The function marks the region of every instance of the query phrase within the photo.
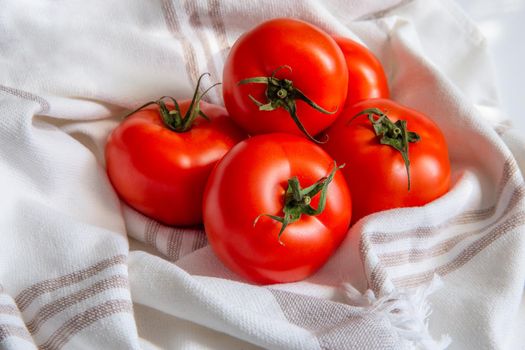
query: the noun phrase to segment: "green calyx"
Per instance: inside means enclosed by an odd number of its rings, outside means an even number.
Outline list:
[[[161,118],[165,126],[172,131],[181,133],[190,130],[195,119],[199,116],[209,120],[209,119],[200,109],[200,100],[213,88],[221,83],[216,83],[201,93],[199,93],[199,88],[201,84],[201,81],[205,75],[211,75],[208,73],[204,73],[199,78],[189,107],[185,115],[182,115],[179,105],[175,98],[168,96],[162,96],[157,100],[148,102],[123,117],[125,118],[142,109],[153,104],[158,105]],[[164,101],[167,99],[174,104],[171,110]]]
[[[388,145],[400,152],[404,161],[407,173],[408,183],[408,191],[410,191],[411,184],[410,177],[409,143],[414,143],[420,141],[421,137],[417,133],[407,130],[407,124],[406,120],[399,120],[394,123],[389,119],[387,115],[377,108],[369,108],[360,112],[352,118],[352,120],[362,115],[367,115],[370,122],[372,123],[375,133],[380,139],[380,144]],[[375,116],[379,117],[376,119],[373,117]]]
[[[313,216],[320,214],[324,211],[326,204],[327,189],[333,178],[337,170],[343,168],[345,164],[338,166],[334,161],[334,166],[330,174],[320,179],[312,185],[306,188],[302,188],[296,175],[288,180],[288,187],[285,193],[284,199],[283,216],[279,216],[267,214],[261,214],[254,220],[254,226],[261,216],[266,216],[282,224],[278,235],[279,243],[284,245],[280,239],[287,226],[300,219],[303,214]],[[319,204],[317,208],[313,208],[310,204],[313,197],[317,195],[320,192]]]
[[[284,65],[275,70],[270,77],[255,77],[244,79],[238,82],[238,85],[253,83],[266,84],[267,86],[265,93],[267,99],[266,103],[260,102],[251,95],[249,97],[259,108],[262,111],[272,111],[281,108],[285,109],[290,115],[297,126],[308,139],[317,143],[323,143],[309,134],[297,115],[296,100],[301,100],[305,102],[314,109],[325,114],[334,114],[337,110],[331,112],[324,109],[309,98],[300,90],[293,86],[293,82],[288,79],[279,79],[275,77],[276,73],[280,70],[284,68],[291,71],[291,67]]]

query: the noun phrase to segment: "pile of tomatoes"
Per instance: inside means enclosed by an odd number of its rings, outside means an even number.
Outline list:
[[[203,224],[210,244],[221,261],[238,274],[256,283],[290,282],[304,279],[322,266],[343,240],[351,225],[366,215],[391,208],[422,205],[444,194],[450,186],[450,165],[445,138],[435,123],[423,114],[390,100],[387,79],[379,61],[368,49],[347,38],[333,37],[309,23],[289,18],[281,18],[264,22],[241,36],[232,48],[225,64],[223,76],[224,107],[200,101],[207,91],[200,92],[201,75],[192,100],[180,101],[166,96],[146,104],[128,115],[111,134],[106,145],[107,172],[114,187],[123,200],[138,211],[167,225],[188,226]]]

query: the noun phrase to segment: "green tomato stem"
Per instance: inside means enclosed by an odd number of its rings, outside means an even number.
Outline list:
[[[265,93],[267,99],[266,103],[260,102],[251,95],[247,95],[259,108],[262,111],[271,111],[282,108],[288,112],[296,125],[305,136],[312,141],[318,143],[322,143],[327,141],[320,141],[314,138],[306,129],[297,115],[296,100],[301,100],[305,102],[314,109],[325,114],[332,114],[336,113],[338,109],[334,111],[329,111],[324,109],[309,98],[300,90],[293,86],[293,82],[288,79],[279,79],[275,77],[276,73],[282,69],[287,69],[291,71],[291,67],[285,65],[277,68],[270,77],[255,77],[243,79],[238,82],[238,85],[249,84],[253,83],[260,84],[266,84],[267,86]]]
[[[408,187],[408,191],[410,191],[411,185],[410,170],[409,147],[409,143],[414,143],[420,141],[421,137],[417,133],[407,130],[407,120],[399,120],[394,123],[389,119],[387,115],[377,108],[369,108],[360,112],[353,117],[350,121],[362,115],[367,115],[373,127],[374,131],[380,142],[382,144],[390,146],[400,152],[404,162],[407,173]],[[377,115],[377,119],[373,118]]]
[[[175,132],[181,133],[190,130],[195,119],[199,116],[209,121],[209,119],[200,109],[200,102],[202,99],[211,89],[220,84],[220,83],[214,84],[203,92],[199,94],[199,88],[201,84],[201,81],[205,75],[211,75],[208,73],[204,73],[199,77],[196,88],[195,88],[191,102],[185,115],[183,117],[178,103],[175,98],[168,96],[163,96],[156,100],[148,102],[124,116],[125,119],[134,113],[147,107],[155,103],[159,107],[159,111],[163,124],[169,129]],[[173,104],[172,110],[166,105],[165,100],[170,100]]]
[[[279,243],[283,245],[281,237],[287,226],[299,220],[303,214],[311,216],[320,215],[324,210],[326,205],[328,184],[332,181],[336,171],[344,167],[344,165],[338,166],[334,161],[334,167],[328,175],[320,179],[312,185],[306,188],[302,189],[300,183],[296,175],[288,180],[288,186],[284,198],[283,216],[279,216],[267,214],[261,214],[253,221],[255,226],[262,215],[282,223],[278,236]],[[319,203],[317,208],[313,208],[310,204],[313,197],[320,193]]]

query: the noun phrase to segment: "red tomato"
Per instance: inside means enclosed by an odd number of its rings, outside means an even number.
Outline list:
[[[348,69],[349,74],[348,85],[348,93],[345,106],[351,106],[360,101],[372,98],[389,98],[390,96],[387,78],[380,62],[372,52],[360,44],[348,38],[340,37],[333,37],[337,44],[338,44],[344,55]]]
[[[232,48],[225,64],[223,75],[223,90],[225,107],[237,123],[251,134],[278,132],[315,135],[333,123],[343,108],[347,93],[348,83],[348,72],[342,52],[330,36],[318,28],[305,22],[293,19],[281,18],[264,22],[239,38]],[[303,96],[324,109],[325,113],[307,104]],[[258,82],[247,83],[248,78],[259,78]],[[290,115],[296,115],[299,122],[295,121]],[[255,101],[263,105],[259,107]],[[305,129],[301,130],[301,124]]]
[[[373,99],[363,101],[344,111],[340,118],[326,132],[329,138],[323,147],[338,163],[347,163],[342,171],[350,187],[353,205],[352,217],[354,222],[371,213],[392,208],[423,205],[439,197],[448,191],[450,184],[450,164],[446,142],[443,134],[433,121],[421,113],[386,99]],[[381,136],[377,136],[373,126],[366,114],[372,114],[374,120],[379,120],[379,115],[384,114],[393,122],[405,120],[407,129],[419,135],[421,140],[417,141],[415,135],[407,132],[407,140],[412,138],[414,142],[408,142],[408,155],[409,163],[408,171],[401,152],[389,145],[381,144]],[[389,138],[396,128],[391,128],[385,137]],[[368,111],[363,115],[353,117],[364,111]],[[377,108],[377,113],[368,113]],[[404,133],[400,130],[400,138]]]
[[[260,283],[292,282],[306,278],[324,264],[346,235],[350,221],[351,206],[350,195],[345,181],[340,171],[336,171],[333,159],[318,146],[304,138],[289,134],[267,134],[253,137],[237,144],[218,164],[209,179],[204,196],[204,223],[209,242],[219,259],[233,271],[247,279]],[[325,182],[327,191],[324,210],[317,215],[302,214],[297,221],[289,223],[279,237],[283,224],[270,215],[283,217],[283,207],[294,195],[287,193],[295,175],[302,188],[307,188],[326,176],[333,177],[332,182]],[[313,208],[319,208],[321,193],[309,197]],[[293,203],[308,203],[303,198]],[[287,204],[288,212],[293,205]]]
[[[228,116],[226,110],[222,107],[204,102],[200,102],[200,110],[209,117],[209,121],[202,118],[195,119],[193,125],[187,132],[174,132],[164,124],[159,112],[159,108],[151,108],[139,110],[127,118],[113,131],[108,140],[105,151],[107,172],[114,187],[123,200],[138,211],[165,224],[172,225],[194,225],[202,222],[202,197],[207,179],[217,161],[234,145],[245,137],[245,133],[235,125]],[[180,105],[182,114],[186,113],[191,101],[182,101]]]

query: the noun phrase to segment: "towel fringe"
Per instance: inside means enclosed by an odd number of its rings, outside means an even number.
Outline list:
[[[392,326],[403,341],[408,349],[435,350],[440,350],[445,349],[451,344],[451,338],[447,335],[443,335],[436,341],[430,334],[428,328],[428,318],[431,313],[431,308],[426,298],[440,288],[443,284],[439,276],[435,275],[430,284],[409,291],[405,290],[395,290],[388,294],[377,298],[373,291],[369,289],[362,294],[350,284],[343,284],[343,288],[349,304],[365,308],[370,312],[382,315],[387,318]]]

